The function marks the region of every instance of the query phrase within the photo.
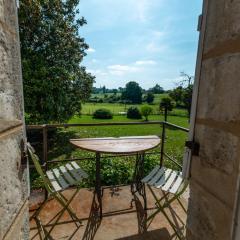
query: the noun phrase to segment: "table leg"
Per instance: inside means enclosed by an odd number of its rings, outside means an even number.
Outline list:
[[[141,181],[141,180],[144,176],[144,161],[145,153],[138,153],[136,157],[136,161],[134,173],[133,180],[131,186],[131,190],[132,194],[135,194],[137,191],[143,198],[144,202],[144,206],[145,210],[147,207],[147,203],[145,190],[145,186]]]
[[[101,182],[101,178],[100,171],[101,167],[100,162],[100,153],[96,153],[96,179],[95,188],[95,192],[97,195],[100,211],[100,218],[102,218],[102,197]]]

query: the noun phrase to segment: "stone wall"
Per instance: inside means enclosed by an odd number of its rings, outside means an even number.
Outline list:
[[[27,181],[28,177],[26,163],[22,161],[21,155],[22,143],[25,135],[23,115],[23,106],[22,83],[19,40],[18,31],[17,10],[15,0],[0,0],[0,178],[0,239],[28,239],[28,185]]]
[[[199,156],[194,156],[192,160],[190,187],[190,195],[189,210],[187,232],[187,239],[196,240],[230,240],[231,238],[235,201],[237,189],[237,180],[239,172],[240,154],[240,44],[240,1],[236,0],[217,0],[213,1],[209,0],[207,8],[207,14],[205,34],[202,59],[196,120],[195,139],[200,145],[200,151]]]

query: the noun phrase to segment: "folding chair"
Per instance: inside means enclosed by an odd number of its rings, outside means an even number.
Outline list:
[[[30,219],[35,219],[37,225],[40,230],[40,239],[53,239],[50,234],[53,229],[57,224],[65,211],[67,211],[70,216],[77,227],[79,227],[77,223],[81,224],[81,222],[74,212],[70,206],[70,204],[80,189],[80,185],[81,181],[89,176],[82,170],[77,163],[73,161],[57,168],[52,169],[47,171],[45,176],[40,164],[38,156],[33,152],[35,152],[32,146],[28,142],[27,146],[28,152],[35,166],[35,167],[43,182],[43,184],[48,194],[48,199],[43,202]],[[63,207],[47,224],[47,225],[43,225],[40,220],[39,217],[40,212],[46,204],[52,197],[59,202]],[[76,191],[73,194],[70,199],[67,199],[61,192],[66,189],[73,186],[76,187]],[[50,231],[46,229],[48,223],[50,227]],[[50,225],[51,221],[53,223]]]
[[[162,212],[165,217],[173,229],[176,235],[179,239],[183,239],[181,235],[175,225],[171,220],[167,214],[165,209],[170,207],[170,204],[177,199],[181,206],[183,207],[179,199],[186,189],[188,185],[188,180],[184,179],[181,172],[170,169],[164,167],[156,166],[147,176],[142,179],[142,183],[144,183],[147,185],[155,200],[157,209],[147,218],[146,222],[150,224],[155,216],[159,213]],[[163,197],[159,199],[153,189],[154,188],[161,190],[163,194]]]

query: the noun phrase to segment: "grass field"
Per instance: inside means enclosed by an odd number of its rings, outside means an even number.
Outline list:
[[[104,108],[108,109],[115,115],[119,115],[120,112],[126,112],[128,108],[132,106],[137,107],[140,109],[143,104],[138,104],[132,105],[134,104],[129,104],[111,103],[84,103],[86,104],[82,104],[82,111],[81,111],[83,115],[92,115],[94,111],[100,108]],[[153,104],[149,105],[153,108],[153,114],[159,114],[159,105],[161,101],[161,99],[168,96],[168,94],[157,94],[153,95],[155,96]],[[184,109],[179,109],[175,108],[170,114],[170,115],[181,116],[187,116],[187,111]],[[104,94],[95,94],[92,96],[96,96],[99,98],[103,98],[104,96]],[[110,95],[112,94],[108,94],[106,95]]]
[[[65,129],[61,128],[54,132],[49,134],[48,149],[48,160],[61,160],[73,158],[79,158],[94,157],[94,154],[89,152],[77,149],[69,143],[69,139],[74,138],[105,137],[133,136],[150,135],[157,135],[161,137],[162,129],[161,125],[131,125],[127,126],[106,126],[84,127],[71,127]],[[87,103],[82,105],[82,116],[73,116],[68,123],[103,123],[121,122],[142,121],[144,120],[133,120],[129,119],[125,116],[119,115],[119,112],[126,112],[130,106],[135,106],[140,109],[142,105],[131,105],[103,103]],[[123,184],[127,184],[131,181],[136,157],[130,156],[128,157],[120,157],[112,158],[108,157],[102,160],[102,181],[104,185]],[[171,129],[166,130],[165,152],[176,159],[181,164],[183,155],[184,145],[187,135],[186,133],[179,130]],[[177,125],[185,127],[188,127],[188,120],[186,110],[180,109],[174,109],[168,117],[168,121]],[[88,172],[91,181],[84,186],[93,186],[95,175],[95,161],[85,160],[78,162],[85,171]],[[154,110],[154,115],[149,116],[149,121],[163,121],[163,115],[159,114],[159,104],[162,98],[167,96],[167,94],[159,94],[155,96],[154,102],[151,106]],[[107,120],[103,120],[93,119],[91,115],[95,110],[101,108],[107,108],[114,114],[113,119]],[[160,160],[160,153],[146,156],[145,167],[145,173],[149,172]],[[32,187],[38,187],[41,185],[41,181],[37,176],[36,172],[31,171]],[[175,164],[164,158],[164,164],[169,167],[176,168]],[[160,152],[160,147],[159,147],[151,151],[155,152]],[[103,97],[103,94],[98,94],[97,97]],[[41,155],[41,150],[39,147],[38,151]],[[49,167],[53,167],[57,164],[55,164]]]
[[[94,154],[86,151],[76,149],[69,143],[69,139],[74,138],[97,137],[110,137],[129,136],[152,135],[157,135],[161,137],[162,129],[160,125],[134,125],[129,126],[118,126],[84,127],[72,127],[64,129],[59,129],[50,137],[49,144],[49,160],[54,159],[62,160],[72,158],[77,158],[94,157]],[[102,161],[102,178],[103,184],[110,185],[123,183],[125,184],[131,182],[134,167],[135,157],[127,157],[107,158]],[[176,159],[181,164],[182,159],[184,144],[187,134],[181,131],[172,129],[167,129],[166,134],[166,140],[165,151]],[[127,122],[132,121],[123,116],[115,116],[110,120],[98,120],[94,119],[90,116],[83,116],[79,117],[75,116],[68,123],[86,123],[109,122],[107,123],[116,122]],[[86,186],[92,186],[95,174],[95,162],[87,160],[85,161],[80,161],[79,163],[83,169],[89,173],[91,181]],[[145,167],[146,172],[150,171],[153,166],[159,163],[160,155],[158,154],[146,156]],[[188,119],[185,117],[173,116],[169,116],[167,121],[184,127],[188,127]],[[39,178],[36,178],[36,173],[31,172],[32,184],[33,187],[39,187],[41,184]],[[154,115],[149,118],[150,121],[155,120],[163,120],[163,115]],[[166,160],[165,159],[165,165],[173,168],[177,166]],[[159,151],[160,147],[152,151]]]

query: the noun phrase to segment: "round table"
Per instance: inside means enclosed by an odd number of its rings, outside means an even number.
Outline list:
[[[113,154],[120,155],[127,154],[131,155],[136,154],[136,162],[133,180],[131,185],[131,189],[132,193],[139,192],[144,198],[145,193],[142,192],[144,189],[142,185],[141,180],[143,176],[144,164],[144,158],[145,152],[155,148],[160,144],[160,137],[153,135],[143,136],[122,137],[114,138],[116,137],[96,138],[91,138],[71,139],[70,142],[75,146],[81,149],[89,151],[96,153],[96,176],[95,191],[97,195],[100,209],[100,217],[102,217],[102,196],[101,181],[101,177],[100,173],[101,165],[100,158],[101,160],[101,154]],[[145,197],[143,201],[146,201]]]

